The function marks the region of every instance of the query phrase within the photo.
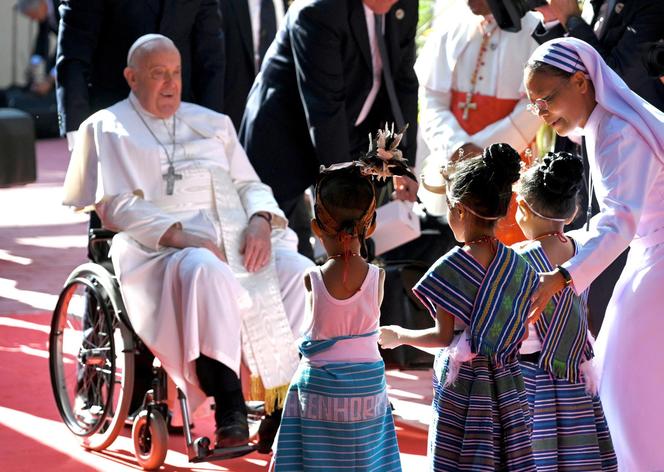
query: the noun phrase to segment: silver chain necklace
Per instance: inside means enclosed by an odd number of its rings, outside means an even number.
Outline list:
[[[172,137],[172,143],[171,154],[169,155],[166,145],[162,143],[148,124],[131,100],[128,101],[140,119],[149,132],[157,142],[163,149],[166,155],[168,162],[168,166],[167,173],[162,175],[162,179],[166,181],[166,195],[173,195],[175,181],[183,178],[182,174],[176,174],[174,167],[174,163],[176,140],[175,141],[176,133],[176,116],[173,114]],[[163,119],[162,121],[166,127],[166,123]]]

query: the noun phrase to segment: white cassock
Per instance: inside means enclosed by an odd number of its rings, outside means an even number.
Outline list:
[[[112,244],[112,259],[133,328],[162,364],[175,383],[184,390],[194,410],[204,399],[195,374],[195,359],[204,354],[225,364],[238,374],[242,354],[252,373],[259,377],[266,392],[281,396],[298,364],[296,340],[304,314],[303,274],[313,263],[297,253],[297,238],[290,229],[268,186],[261,183],[237,139],[233,125],[228,117],[190,103],[182,103],[174,117],[164,120],[149,114],[132,94],[129,98],[91,116],[80,127],[65,182],[65,204],[79,208],[94,206],[105,227],[119,232]],[[272,259],[266,267],[251,275],[244,270],[240,252],[248,217],[261,210],[273,214]],[[225,251],[228,263],[222,262],[207,249],[197,248],[178,249],[159,246],[159,241],[166,230],[178,222],[188,231],[210,239]],[[175,181],[173,195],[167,195],[165,178],[169,164],[164,147],[172,154],[172,119],[176,119],[174,166],[181,179]],[[146,123],[157,137],[149,133]]]
[[[601,212],[591,219],[590,232],[582,229],[569,233],[581,245],[578,255],[563,265],[571,274],[576,292],[580,294],[629,244],[630,250],[626,265],[615,287],[594,347],[597,362],[601,373],[600,394],[621,471],[651,472],[664,470],[664,403],[661,396],[664,391],[664,304],[661,297],[664,286],[664,167],[639,133],[630,123],[608,112],[598,103],[583,129],[595,193]]]
[[[423,165],[428,184],[439,184],[441,166],[448,162],[453,152],[465,143],[473,143],[482,148],[494,143],[505,142],[521,152],[532,142],[541,122],[525,108],[528,103],[523,84],[523,68],[538,44],[529,35],[540,20],[530,12],[522,19],[522,30],[516,34],[499,29],[492,16],[484,17],[472,14],[467,6],[454,9],[454,15],[449,14],[439,30],[432,32],[415,65],[421,88],[422,99],[421,124],[422,136],[430,153]],[[429,210],[435,214],[445,214],[443,200],[421,188],[419,195]],[[472,103],[478,108],[469,110],[464,121],[462,105],[468,92],[472,92]],[[478,61],[485,31],[491,35],[479,66]],[[470,82],[477,66],[475,89]]]

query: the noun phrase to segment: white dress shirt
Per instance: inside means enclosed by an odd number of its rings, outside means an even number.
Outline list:
[[[373,80],[373,84],[355,123],[355,127],[361,124],[367,116],[372,107],[381,85],[382,73],[382,62],[376,38],[374,13],[367,5],[363,3],[364,10],[368,33],[372,60]]]

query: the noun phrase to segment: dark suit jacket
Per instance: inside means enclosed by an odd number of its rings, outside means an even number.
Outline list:
[[[236,129],[239,129],[241,120],[245,109],[247,98],[256,76],[253,38],[248,0],[220,0],[220,7],[223,24],[226,63],[230,66],[226,67],[224,85],[224,113],[230,117]],[[284,11],[286,11],[286,2],[284,2]]]
[[[272,187],[278,201],[294,198],[314,182],[320,166],[346,161],[368,150],[368,132],[375,133],[383,123],[393,121],[389,100],[383,86],[375,101],[370,114],[358,128],[354,125],[373,83],[370,46],[362,0],[310,0],[292,4],[286,16],[285,23],[265,57],[262,68],[249,96],[240,131],[240,139],[254,167],[263,181]],[[418,14],[418,0],[401,0],[386,14],[385,37],[396,90],[405,120],[410,124],[406,157],[414,165],[417,125],[417,80],[413,68],[415,57],[415,37]]]
[[[53,17],[48,17],[39,23],[37,35],[35,39],[33,54],[41,57],[45,59],[47,64],[47,74],[55,65],[55,55],[51,53],[51,35],[57,35],[58,31],[59,13],[57,7],[60,1],[56,0],[46,0],[53,4],[52,9]]]
[[[569,35],[585,41],[594,47],[604,59],[625,81],[628,86],[638,94],[660,109],[664,111],[664,85],[657,78],[649,77],[642,58],[644,43],[656,41],[664,37],[664,0],[618,0],[609,16],[600,39],[595,36],[593,29],[597,14],[590,25],[582,22],[569,31]],[[565,35],[565,31],[561,25],[546,31],[541,25],[533,34],[534,39],[540,43]],[[592,1],[595,12],[598,12],[601,0]]]
[[[123,75],[128,50],[137,38],[148,33],[161,33],[174,41],[182,56],[182,98],[218,111],[223,110],[223,76],[224,60],[223,37],[217,0],[163,0],[163,11],[161,11],[162,0],[63,0],[60,10],[61,16],[56,67],[57,75],[57,93],[61,132],[76,130],[82,121],[92,113],[127,97],[129,89]]]

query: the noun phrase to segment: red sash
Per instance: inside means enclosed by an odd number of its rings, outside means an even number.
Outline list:
[[[467,97],[467,93],[452,90],[450,108],[458,122],[465,132],[472,135],[480,131],[489,125],[511,114],[519,99],[505,99],[477,94],[472,95],[466,121],[463,119]],[[496,237],[507,246],[526,239],[515,220],[515,216],[517,205],[513,194],[506,217],[498,221],[496,228]],[[526,156],[522,153],[522,161],[529,164]]]

